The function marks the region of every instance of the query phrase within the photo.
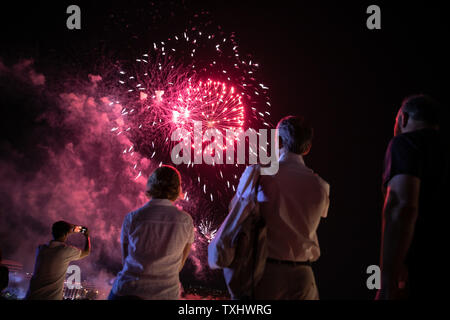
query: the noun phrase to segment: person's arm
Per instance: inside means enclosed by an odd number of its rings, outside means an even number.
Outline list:
[[[184,266],[185,263],[190,252],[192,243],[187,243],[183,250],[183,254],[181,264],[179,269],[179,273],[181,271]]]
[[[186,244],[183,250],[181,264],[179,269],[179,273],[181,271],[189,255],[191,248],[193,242],[194,244],[195,239],[194,226],[192,220],[193,219],[190,219],[189,224],[188,239]]]
[[[85,244],[84,248],[81,252],[80,257],[80,259],[82,259],[86,257],[90,254],[91,247],[90,242],[89,229],[84,233],[85,239]]]
[[[400,293],[399,286],[399,282],[404,275],[406,269],[404,262],[411,243],[418,214],[419,197],[420,189],[420,179],[414,176],[405,174],[397,174],[388,183],[383,212],[383,222],[381,252],[381,289],[377,294],[377,299],[394,299],[398,298]]]
[[[322,218],[326,218],[328,216],[328,212],[330,204],[330,185],[323,180],[322,179],[323,183],[322,183],[325,193],[325,200],[324,198],[325,203],[323,211],[321,216]]]

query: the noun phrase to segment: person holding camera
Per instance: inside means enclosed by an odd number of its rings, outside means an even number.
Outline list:
[[[66,273],[70,262],[82,259],[86,257],[90,254],[90,243],[89,232],[86,227],[78,226],[63,221],[59,221],[53,224],[52,229],[53,240],[46,244],[38,246],[34,271],[26,297],[29,300],[63,300],[63,293],[64,281],[66,277]],[[66,240],[71,233],[82,233],[85,237],[85,245],[83,250],[67,245]]]

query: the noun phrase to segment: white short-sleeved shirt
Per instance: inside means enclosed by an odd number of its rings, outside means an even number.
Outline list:
[[[258,196],[261,213],[265,217],[268,229],[268,256],[275,259],[293,261],[316,261],[320,255],[320,250],[316,232],[321,218],[327,216],[329,204],[329,184],[307,167],[301,155],[288,152],[281,155],[279,162],[279,169],[276,175],[261,175]]]
[[[70,262],[80,259],[81,254],[81,250],[74,247],[70,246],[63,242],[53,240],[47,244],[39,246],[36,253],[36,260],[33,275],[30,281],[30,286],[27,295],[27,299],[34,300],[63,300],[63,288],[67,270]]]
[[[112,292],[120,296],[135,296],[145,299],[159,299],[164,300],[179,299],[180,291],[179,270],[182,261],[183,251],[186,245],[194,242],[194,230],[192,217],[187,213],[177,208],[169,199],[153,199],[136,211],[130,213],[125,217],[122,228],[121,238],[123,258],[123,268],[119,273],[113,285]]]

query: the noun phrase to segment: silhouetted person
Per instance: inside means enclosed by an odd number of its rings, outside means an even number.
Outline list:
[[[85,246],[83,250],[67,245],[66,242],[68,235],[77,231],[76,226],[64,221],[59,221],[53,224],[52,229],[53,239],[48,244],[40,245],[37,250],[36,259],[33,275],[30,281],[30,285],[25,299],[36,300],[62,300],[64,283],[68,266],[70,262],[82,259],[90,254],[90,241],[88,229],[84,234],[86,239]]]
[[[448,241],[443,237],[448,232],[443,227],[443,219],[449,215],[448,199],[450,195],[449,190],[450,150],[448,142],[442,133],[439,124],[442,115],[440,106],[432,99],[425,95],[414,95],[404,100],[397,114],[393,137],[386,151],[383,184],[385,195],[383,214],[382,245],[381,252],[381,289],[377,294],[378,299],[418,298],[433,299],[437,298],[439,288],[446,289],[445,283],[448,272],[442,267],[444,263],[442,260],[448,250],[443,244]]]
[[[146,188],[146,195],[151,199],[142,207],[126,215],[123,223],[121,235],[123,269],[119,273],[114,283],[108,299],[113,300],[140,299],[149,299],[174,300],[180,298],[180,286],[179,273],[183,267],[190,251],[191,245],[194,241],[194,233],[193,220],[189,214],[177,208],[174,203],[181,194],[181,178],[179,172],[173,167],[164,165],[156,169],[149,177]]]
[[[5,290],[8,286],[9,282],[9,271],[7,267],[1,264],[2,259],[2,255],[0,250],[0,300],[3,299],[4,299],[2,294],[4,289]]]
[[[268,260],[261,280],[255,289],[255,299],[263,299],[314,300],[319,298],[311,263],[317,260],[320,255],[320,249],[316,232],[321,218],[327,216],[329,204],[329,185],[309,168],[305,164],[303,157],[308,154],[311,148],[313,129],[304,123],[303,118],[289,116],[280,120],[277,126],[280,148],[279,171],[274,175],[261,175],[258,193],[258,202],[260,202],[260,211],[266,222],[267,230]]]

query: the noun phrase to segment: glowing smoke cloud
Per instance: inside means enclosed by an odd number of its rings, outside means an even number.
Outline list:
[[[116,157],[124,145],[129,145],[127,136],[114,137],[108,131],[111,123],[120,122],[120,106],[111,109],[108,99],[98,94],[99,76],[90,76],[90,81],[79,81],[76,91],[54,90],[47,87],[44,75],[35,72],[30,61],[24,61],[10,68],[0,64],[0,86],[5,109],[2,120],[2,128],[9,128],[2,137],[0,145],[2,156],[0,160],[0,200],[2,204],[0,219],[0,235],[3,257],[23,263],[26,271],[32,271],[37,244],[47,243],[51,237],[51,224],[61,219],[88,226],[91,230],[93,252],[89,257],[76,263],[82,269],[82,278],[93,282],[104,292],[109,290],[109,281],[120,267],[120,249],[119,241],[121,224],[126,213],[142,205],[146,201],[143,191],[144,185],[133,180],[133,173],[128,157]],[[138,164],[149,172],[155,165],[143,157]],[[69,239],[71,243],[81,247],[83,243],[82,236],[73,235]],[[18,127],[8,125],[7,121],[17,123]],[[7,110],[15,110],[11,115]]]
[[[222,130],[229,127],[255,128],[271,125],[268,120],[270,103],[267,87],[258,80],[258,64],[253,62],[249,56],[240,56],[234,34],[226,35],[222,31],[206,32],[191,29],[157,44],[132,63],[121,63],[112,87],[106,74],[89,76],[90,82],[78,79],[77,85],[57,89],[48,86],[45,76],[35,72],[29,60],[9,68],[0,63],[0,73],[5,90],[11,95],[9,108],[19,107],[23,119],[29,119],[30,127],[25,136],[19,132],[8,132],[9,141],[2,144],[0,196],[2,203],[2,222],[1,237],[4,256],[24,263],[29,271],[33,263],[36,245],[48,241],[51,223],[63,219],[92,228],[93,254],[79,264],[83,272],[103,287],[120,267],[119,234],[124,215],[146,202],[143,191],[147,175],[162,162],[169,163],[170,133],[180,126],[190,127],[189,118],[199,120]],[[230,196],[234,191],[242,168],[224,165],[216,166],[195,165],[188,168],[180,166],[186,200],[180,202],[183,208],[193,215],[197,230],[193,253],[189,259],[197,267],[196,272],[206,274],[205,261],[206,247],[226,211]],[[82,239],[71,238],[75,244],[82,246]],[[14,105],[16,97],[23,97],[18,107]],[[190,272],[189,263],[182,272]]]

